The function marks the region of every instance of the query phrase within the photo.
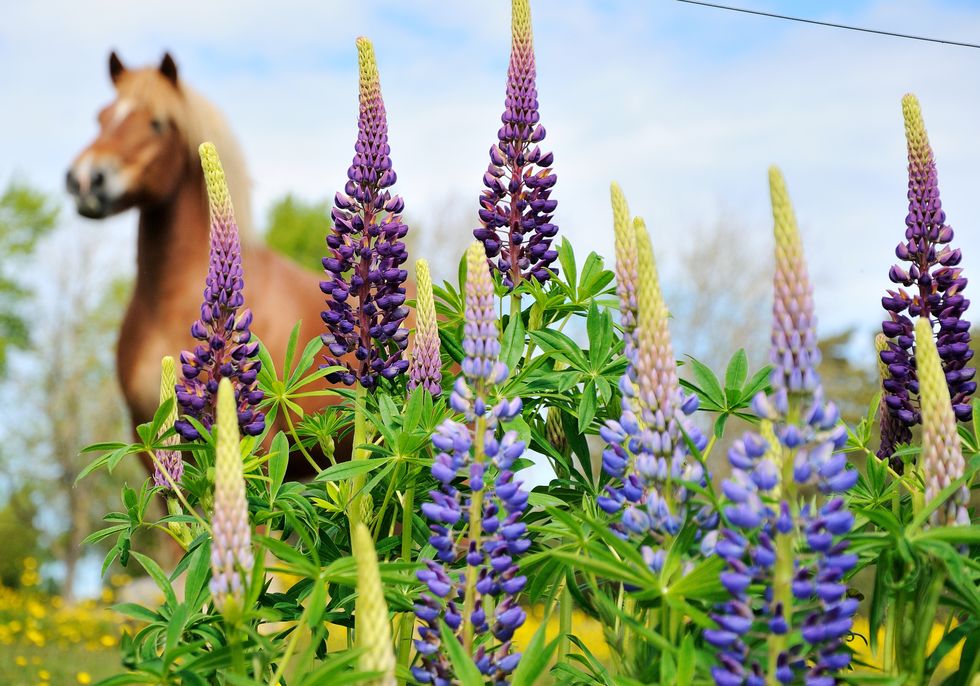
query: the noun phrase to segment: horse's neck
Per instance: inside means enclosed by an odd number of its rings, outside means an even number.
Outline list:
[[[139,223],[137,254],[137,275],[133,298],[134,304],[154,313],[186,302],[185,292],[189,290],[199,294],[203,288],[203,277],[207,269],[209,245],[208,235],[209,225],[207,201],[201,171],[193,166],[169,202],[142,210]]]

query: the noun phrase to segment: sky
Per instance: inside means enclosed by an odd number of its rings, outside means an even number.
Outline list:
[[[906,91],[918,94],[938,161],[943,203],[968,267],[980,248],[975,218],[980,216],[980,137],[978,131],[980,51],[844,31],[660,0],[648,2],[565,0],[533,0],[540,111],[556,161],[559,227],[581,254],[591,250],[613,257],[608,185],[614,179],[623,186],[634,213],[646,217],[660,259],[669,262],[692,237],[692,229],[730,216],[746,227],[745,240],[767,257],[772,249],[766,167],[777,163],[786,175],[810,259],[822,334],[852,325],[870,329],[881,318],[879,299],[906,216],[906,165],[900,99]],[[509,2],[489,2],[161,2],[127,3],[54,1],[4,4],[0,17],[0,81],[0,183],[14,175],[65,197],[70,240],[104,242],[121,269],[132,269],[136,214],[98,223],[75,218],[61,187],[67,163],[95,134],[95,111],[113,98],[106,65],[109,50],[115,48],[129,66],[157,62],[165,48],[173,52],[183,78],[222,108],[244,148],[252,179],[255,216],[263,217],[271,202],[289,191],[309,200],[328,198],[343,185],[356,130],[356,36],[374,40],[388,114],[392,155],[409,216],[425,222],[450,207],[475,209],[488,149],[499,125],[509,47]],[[742,7],[940,38],[977,42],[980,35],[980,3],[946,1],[850,0],[805,1],[731,0]]]

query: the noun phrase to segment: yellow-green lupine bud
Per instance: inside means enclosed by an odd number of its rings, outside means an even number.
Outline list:
[[[231,381],[224,377],[220,382],[217,396],[214,501],[212,519],[212,542],[211,557],[212,577],[210,588],[215,607],[230,621],[234,622],[241,614],[244,591],[248,584],[254,563],[251,541],[251,533],[240,445],[237,410]]]
[[[356,45],[358,53],[359,79],[360,105],[363,110],[377,105],[381,96],[379,74],[373,44],[367,37],[361,36],[356,39]]]
[[[673,419],[679,395],[679,385],[668,325],[668,310],[661,291],[654,254],[645,223],[641,218],[635,218],[633,222],[637,251],[637,325],[635,338],[638,393],[641,409],[657,415],[648,419],[654,431],[664,431]]]
[[[800,235],[784,179],[779,169],[774,166],[769,169],[770,192],[773,216],[776,260],[774,282],[773,320],[771,338],[770,361],[773,365],[772,384],[777,393],[814,393],[821,384],[816,369],[821,359],[817,343],[813,298]]]
[[[215,222],[215,228],[223,228],[229,221],[234,223],[234,212],[231,197],[223,168],[215,146],[210,142],[204,142],[199,147],[199,153],[204,174],[211,216]],[[235,238],[237,239],[237,229]]]
[[[357,647],[364,650],[359,659],[359,667],[362,671],[381,672],[380,676],[365,683],[369,686],[395,686],[395,657],[393,649],[388,609],[385,599],[374,543],[369,530],[364,524],[358,523],[353,532],[352,551],[356,562],[358,579],[357,586],[357,597],[355,605],[356,637]]]
[[[512,63],[523,65],[530,60],[530,68],[533,69],[533,37],[530,4],[529,0],[512,0]],[[517,54],[517,59],[513,56],[513,52]]]
[[[914,94],[908,93],[902,99],[902,107],[908,152],[910,157],[922,167],[928,164],[932,157],[932,153],[919,102]]]
[[[161,449],[156,452],[157,460],[153,477],[155,486],[171,490],[180,482],[183,471],[183,465],[180,451]],[[161,362],[160,406],[167,401],[173,401],[171,408],[161,428],[161,432],[165,433],[174,427],[175,422],[178,418],[178,411],[175,394],[176,382],[176,365],[173,357],[165,356]],[[176,445],[179,441],[179,437],[175,434],[165,441],[169,445]]]
[[[922,317],[916,321],[915,343],[922,422],[922,446],[921,469],[926,488],[925,499],[928,505],[940,492],[962,476],[965,470],[965,462],[947,384],[933,335],[932,324],[928,318]],[[964,485],[958,490],[942,505],[931,514],[930,522],[935,525],[970,524],[966,506],[969,500],[969,489]]]
[[[617,280],[617,294],[619,299],[621,318],[627,357],[631,355],[633,332],[636,326],[638,265],[636,233],[631,221],[628,205],[624,195],[618,184],[613,182],[610,189],[613,218],[616,263],[615,268]]]
[[[407,387],[410,391],[419,386],[427,390],[434,396],[441,394],[441,382],[442,378],[441,367],[440,342],[435,309],[431,278],[428,263],[423,259],[417,259],[416,264],[416,272],[417,294],[416,307],[417,323],[412,354],[408,369],[409,379]]]

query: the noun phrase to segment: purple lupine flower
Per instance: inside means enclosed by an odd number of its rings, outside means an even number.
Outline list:
[[[968,282],[960,269],[961,251],[950,247],[954,231],[947,224],[940,198],[934,155],[924,125],[918,100],[909,93],[902,100],[909,160],[909,212],[906,218],[905,240],[896,247],[896,256],[907,265],[893,265],[888,277],[898,287],[881,300],[889,316],[881,326],[889,341],[888,349],[880,352],[880,359],[889,366],[890,378],[883,380],[884,400],[891,413],[909,428],[921,421],[918,394],[919,388],[914,353],[914,325],[911,317],[931,318],[940,324],[936,339],[955,415],[962,422],[971,417],[970,397],[976,389],[975,369],[966,365],[974,355],[970,347],[970,323],[964,316],[970,302],[962,294]],[[913,294],[904,289],[913,286],[917,289]]]
[[[490,163],[483,179],[486,188],[480,196],[480,227],[474,230],[474,236],[483,243],[492,268],[497,266],[507,288],[513,288],[522,280],[531,278],[544,283],[557,269],[551,266],[558,254],[550,245],[559,228],[551,220],[558,203],[550,197],[557,177],[552,170],[553,153],[542,153],[539,144],[545,137],[545,128],[540,124],[535,79],[535,64],[529,0],[512,0],[512,46],[508,73],[506,103],[497,143],[490,147]]]
[[[716,526],[717,515],[708,509],[697,508],[689,496],[685,483],[706,484],[706,476],[700,462],[690,460],[683,434],[687,434],[700,451],[708,441],[688,417],[697,407],[697,396],[685,396],[680,389],[668,325],[668,313],[660,288],[653,252],[645,225],[639,218],[621,227],[626,203],[613,187],[614,217],[617,223],[617,274],[630,283],[618,284],[625,331],[629,341],[627,369],[620,381],[622,412],[619,420],[610,420],[599,431],[607,446],[603,453],[603,468],[614,479],[598,499],[599,507],[611,514],[621,514],[613,528],[623,536],[650,537],[660,545],[678,533],[690,514],[699,526],[698,539]],[[644,547],[642,553],[652,569],[659,570],[664,560],[663,550]],[[621,268],[628,260],[633,268]]]
[[[529,498],[513,471],[514,463],[526,449],[515,430],[498,435],[497,426],[521,414],[522,400],[495,397],[496,388],[508,378],[508,367],[498,359],[500,347],[492,281],[486,267],[486,254],[481,244],[475,242],[467,252],[466,304],[463,347],[466,357],[450,398],[450,406],[464,417],[464,422],[445,420],[431,438],[437,453],[431,471],[441,488],[430,493],[432,501],[421,506],[433,532],[429,540],[436,551],[437,561],[430,560],[417,577],[429,587],[414,608],[422,624],[416,646],[421,656],[421,665],[412,669],[416,679],[423,683],[449,684],[453,677],[451,666],[442,648],[439,622],[440,618],[463,640],[465,649],[472,649],[472,636],[490,632],[495,640],[481,646],[472,654],[481,673],[503,684],[521,656],[513,651],[512,637],[525,620],[525,613],[516,600],[528,580],[518,570],[516,559],[530,547],[522,517]],[[462,570],[446,568],[462,558],[465,562]],[[488,597],[495,600],[492,615],[483,603]]]
[[[903,459],[894,455],[899,445],[911,443],[912,433],[909,425],[899,419],[888,406],[883,396],[878,410],[879,420],[880,445],[875,454],[882,460],[888,460],[891,468],[900,475],[904,469]],[[881,353],[890,351],[890,345],[886,336],[879,332],[875,338],[875,345],[878,356],[878,364],[880,381],[883,385],[893,378],[888,365],[881,360]]]
[[[257,356],[259,343],[251,340],[250,328],[253,313],[244,306],[243,288],[244,284],[239,233],[224,173],[214,145],[204,142],[199,150],[207,188],[211,215],[209,267],[200,318],[191,327],[191,335],[200,342],[193,351],[181,352],[181,379],[176,388],[176,399],[186,417],[192,417],[209,429],[213,425],[217,390],[221,378],[229,378],[235,391],[240,431],[248,436],[261,434],[265,426],[264,413],[255,409],[263,398],[263,392],[256,387],[256,379],[262,365]],[[175,428],[185,440],[199,439],[199,433],[185,417],[175,421]]]
[[[321,261],[329,279],[320,282],[321,291],[327,296],[327,309],[321,314],[328,331],[321,337],[327,349],[326,364],[345,366],[347,370],[327,376],[332,381],[352,385],[356,382],[369,389],[376,387],[379,376],[390,380],[407,369],[408,361],[403,359],[409,333],[402,325],[408,313],[404,284],[408,272],[400,267],[408,257],[403,240],[409,230],[400,217],[404,207],[403,199],[387,190],[396,182],[387,137],[387,122],[373,46],[367,38],[357,38],[360,73],[360,110],[355,153],[344,192],[336,194],[332,212],[333,226],[326,239],[330,254]]]
[[[417,322],[415,340],[408,371],[409,379],[407,386],[409,391],[421,386],[434,397],[442,394],[441,383],[442,378],[439,334],[434,303],[432,285],[428,262],[420,258],[416,263],[417,298],[416,313]]]
[[[846,469],[846,456],[838,452],[847,441],[835,404],[825,403],[816,366],[819,361],[812,296],[799,234],[781,173],[772,167],[770,178],[776,242],[776,267],[771,359],[773,364],[771,396],[761,392],[753,404],[763,423],[759,432],[748,432],[728,451],[733,474],[722,486],[731,504],[724,509],[731,527],[721,530],[714,549],[728,564],[719,579],[731,597],[712,615],[719,628],[705,631],[704,638],[718,649],[718,663],[711,672],[718,686],[794,682],[798,677],[809,684],[836,684],[836,673],[849,663],[849,654],[842,641],[849,632],[858,601],[846,597],[845,575],[857,564],[856,556],[847,552],[848,543],[844,538],[855,521],[840,495],[854,485],[858,472]],[[808,494],[814,489],[825,496],[822,504]],[[803,621],[796,627],[794,622],[802,613]],[[807,487],[806,499],[798,492]]]

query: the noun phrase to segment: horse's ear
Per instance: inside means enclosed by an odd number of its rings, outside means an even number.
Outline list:
[[[168,79],[173,85],[177,86],[178,76],[178,72],[176,64],[169,52],[166,52],[161,62],[159,69],[162,75]]]
[[[109,59],[109,71],[111,79],[114,84],[118,83],[119,78],[126,70],[126,68],[118,56],[115,51],[111,51]]]

